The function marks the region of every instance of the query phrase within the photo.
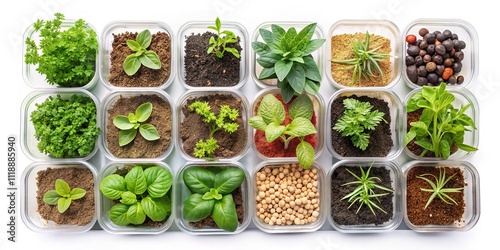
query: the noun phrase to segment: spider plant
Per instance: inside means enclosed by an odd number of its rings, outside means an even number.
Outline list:
[[[352,80],[352,86],[356,83],[356,77],[359,82],[362,77],[366,79],[371,78],[376,76],[375,74],[376,72],[379,76],[383,76],[383,73],[379,65],[379,62],[389,56],[389,54],[381,54],[376,52],[381,46],[369,50],[370,40],[370,34],[366,31],[365,41],[364,45],[360,40],[356,39],[353,43],[353,47],[352,51],[354,55],[354,58],[341,60],[331,60],[331,62],[349,65],[343,68],[344,70],[353,69]]]
[[[342,198],[341,200],[348,199],[348,202],[352,202],[351,203],[348,208],[357,202],[360,204],[356,212],[356,215],[364,204],[370,209],[372,213],[376,216],[374,209],[374,207],[385,213],[388,213],[382,209],[374,200],[380,203],[379,197],[384,196],[390,193],[375,193],[375,188],[389,192],[393,192],[393,190],[391,189],[377,184],[377,182],[381,182],[380,178],[372,176],[372,177],[369,176],[372,165],[373,166],[373,162],[365,173],[361,165],[360,166],[361,176],[357,175],[348,169],[346,168],[344,169],[357,179],[355,181],[349,182],[342,185],[342,186],[349,185],[358,185],[353,191]]]
[[[455,174],[452,175],[446,178],[446,170],[442,166],[439,170],[439,178],[432,174],[423,174],[416,177],[426,181],[431,187],[431,189],[423,188],[419,189],[426,192],[432,192],[432,194],[429,198],[424,208],[424,211],[433,200],[437,196],[444,202],[448,204],[453,204],[457,205],[457,202],[446,193],[455,193],[459,192],[465,188],[443,188],[450,180]],[[423,176],[431,176],[435,178],[435,183],[429,179]]]

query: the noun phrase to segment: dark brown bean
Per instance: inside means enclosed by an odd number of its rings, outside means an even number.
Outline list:
[[[452,39],[453,45],[455,50],[457,51],[461,49],[461,45],[459,40],[454,39],[453,41]]]
[[[423,37],[428,33],[429,33],[429,30],[426,28],[421,28],[419,31],[419,35]]]
[[[455,52],[454,58],[456,62],[461,62],[464,58],[464,53],[462,51],[459,51]]]
[[[407,57],[406,55],[405,62],[405,63],[407,66],[415,64],[415,58],[412,56],[408,55]]]
[[[464,81],[464,77],[461,75],[457,77],[457,84],[462,84]]]
[[[436,39],[441,42],[443,42],[445,39],[445,37],[443,33],[440,33],[436,34]]]
[[[436,64],[434,62],[430,62],[425,65],[427,72],[432,72],[436,70]]]
[[[427,78],[427,80],[428,82],[433,84],[436,85],[438,84],[439,78],[437,74],[435,73],[429,73],[426,78]]]
[[[429,44],[426,49],[427,54],[431,54],[431,55],[435,53],[435,45],[433,44]]]
[[[424,36],[424,40],[425,40],[430,44],[434,44],[436,40],[436,38],[435,34],[431,33],[429,33]]]
[[[422,86],[427,85],[428,82],[426,78],[424,77],[418,77],[417,83],[416,83],[417,85]]]
[[[464,41],[460,41],[460,47],[461,49],[465,49],[466,47],[466,43]]]
[[[444,64],[445,67],[449,67],[453,64],[453,60],[454,59],[448,58],[446,59],[445,59],[443,64]]]
[[[457,78],[455,76],[451,76],[448,80],[447,83],[450,84],[456,84],[457,82]]]
[[[408,78],[409,78],[411,82],[416,83],[417,83],[418,78],[416,66],[415,65],[412,65],[408,66],[406,71],[407,71]]]
[[[443,74],[445,67],[442,65],[437,65],[436,67],[436,71],[435,71],[437,75],[441,76]]]
[[[440,55],[444,55],[446,52],[446,47],[445,49],[444,45],[440,44],[438,45],[436,45],[435,48],[435,52]]]
[[[415,59],[415,65],[418,66],[422,65],[424,64],[423,59],[421,56],[416,56]]]
[[[461,62],[454,62],[452,65],[453,72],[457,73],[461,72],[462,66],[463,66]]]
[[[445,36],[445,39],[450,39],[452,38],[452,34],[450,30],[447,29],[443,31],[443,35]]]
[[[407,50],[408,55],[412,56],[416,56],[419,55],[420,51],[420,48],[416,46],[412,45],[410,45]]]
[[[450,40],[444,40],[442,43],[442,44],[446,49],[447,51],[451,51],[454,47],[453,42]]]
[[[428,43],[424,40],[422,40],[419,45],[419,48],[422,49],[426,49],[428,45]]]
[[[424,64],[425,63],[427,63],[431,61],[432,59],[432,58],[429,54],[425,54],[423,57]]]
[[[425,77],[427,74],[426,66],[422,65],[418,67],[417,70],[417,75],[421,77]]]
[[[443,57],[440,55],[435,55],[432,57],[432,61],[437,64],[443,64]]]

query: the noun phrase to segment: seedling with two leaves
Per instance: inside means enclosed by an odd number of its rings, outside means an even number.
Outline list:
[[[151,50],[147,50],[151,43],[152,37],[150,31],[146,29],[138,34],[135,40],[127,40],[126,42],[129,48],[136,53],[127,56],[123,64],[123,67],[126,74],[130,76],[135,74],[139,69],[143,65],[148,68],[155,69],[161,69],[161,62],[158,56],[155,52]]]
[[[116,127],[120,129],[119,136],[119,145],[124,146],[132,142],[135,138],[137,134],[137,129],[139,132],[146,140],[151,141],[158,140],[160,136],[157,130],[153,125],[143,123],[150,117],[153,107],[151,102],[147,102],[140,105],[136,110],[135,114],[131,113],[127,116],[122,115],[118,115],[113,119],[113,123]]]
[[[68,183],[61,179],[57,179],[55,183],[55,190],[50,190],[46,192],[43,196],[43,200],[46,204],[51,205],[57,205],[59,213],[64,213],[70,206],[72,201],[83,198],[86,194],[86,190],[79,188],[75,188],[71,189]]]

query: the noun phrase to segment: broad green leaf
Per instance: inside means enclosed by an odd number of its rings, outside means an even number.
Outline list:
[[[172,185],[173,180],[171,172],[164,168],[159,166],[154,166],[148,168],[144,170],[144,174],[146,178],[148,194],[153,198],[159,198],[165,195],[170,189]]]
[[[417,105],[418,99],[419,101],[422,97],[422,96],[421,92],[417,92],[408,100],[407,105],[407,111],[408,113],[419,109],[421,108]]]
[[[126,186],[125,179],[121,176],[117,174],[112,174],[107,176],[101,181],[100,186],[100,190],[103,194],[103,195],[112,200],[116,200],[120,199],[123,192],[127,191]]]
[[[58,201],[58,209],[59,213],[63,213],[70,207],[71,203],[71,199],[63,197],[61,197]]]
[[[284,30],[281,26],[274,24],[272,24],[271,27],[272,32],[274,35],[274,36],[278,42],[281,41],[281,40],[286,33],[285,28]]]
[[[434,109],[431,103],[430,103],[426,100],[419,100],[418,102],[417,100],[417,105],[419,108],[423,108],[427,109],[435,111],[434,110]]]
[[[457,147],[462,150],[468,152],[476,151],[479,149],[472,146],[464,144],[457,144]]]
[[[264,121],[262,117],[260,116],[254,116],[249,119],[249,125],[254,128],[260,130],[264,131],[267,125]]]
[[[439,104],[438,108],[441,109],[442,109],[449,105],[455,100],[455,96],[453,94],[449,93],[444,93],[440,98],[438,104]]]
[[[302,94],[295,98],[289,107],[289,114],[291,119],[293,120],[299,117],[305,118],[305,119],[309,120],[312,118],[313,114],[313,104],[310,98],[307,94]]]
[[[422,92],[422,97],[426,99],[428,102],[433,103],[435,102],[436,98],[436,92],[435,88],[426,86],[425,85],[422,89],[421,94]]]
[[[151,69],[160,69],[161,67],[161,62],[157,54],[153,51],[145,51],[143,55],[139,57],[139,61],[140,61],[142,65]]]
[[[183,179],[185,184],[192,193],[203,194],[210,191],[210,188],[213,188],[215,179],[215,174],[211,171],[204,168],[196,167],[191,167],[184,170],[183,175]]]
[[[297,117],[296,119],[292,120],[292,122],[288,125],[286,131],[285,129],[285,134],[287,134],[293,137],[302,137],[311,134],[315,134],[317,131],[313,124],[312,125],[311,121],[305,118],[301,117]]]
[[[143,124],[139,127],[139,131],[143,138],[144,137],[146,140],[151,141],[152,141],[160,139],[160,138],[159,134],[157,130],[153,125],[149,124]]]
[[[281,60],[281,56],[274,54],[266,53],[268,54],[263,55],[256,59],[259,64],[263,67],[265,68],[269,68],[274,67],[277,61]]]
[[[238,224],[238,220],[235,206],[232,195],[228,194],[229,195],[224,195],[220,201],[216,201],[214,205],[212,213],[212,217],[215,223],[222,229],[226,231],[233,232],[237,230]]]
[[[426,130],[428,129],[428,126],[426,125],[427,124],[421,121],[416,121],[418,122],[412,122],[411,121],[410,126],[421,129]]]
[[[269,123],[271,124],[268,124],[265,130],[265,135],[267,142],[272,142],[283,134],[285,130],[285,126],[279,125],[273,122]]]
[[[274,36],[271,31],[270,31],[266,29],[261,28],[260,30],[259,28],[259,32],[262,38],[265,42],[265,43],[269,44],[274,42],[275,40]]]
[[[56,190],[49,190],[44,194],[43,199],[44,202],[49,205],[56,205],[61,197],[57,192]]]
[[[137,134],[137,130],[135,129],[131,129],[127,130],[120,130],[119,133],[119,146],[124,146],[128,144],[133,141]]]
[[[129,191],[130,191],[135,194],[140,195],[144,193],[146,191],[147,187],[146,177],[145,177],[143,169],[141,166],[134,166],[125,176],[125,180],[128,192]]]
[[[261,56],[266,53],[270,51],[269,46],[264,43],[258,41],[254,41],[253,43],[252,41],[252,47],[257,55]]]
[[[269,79],[275,79],[277,78],[276,73],[274,67],[269,67],[271,68],[263,68],[260,74],[259,75],[258,79],[262,80]]]
[[[167,218],[171,211],[171,205],[170,200],[167,196],[160,198],[153,198],[149,196],[147,196],[141,200],[141,204],[145,214],[154,221],[162,221]]]
[[[311,144],[306,141],[301,141],[297,146],[296,150],[296,154],[299,162],[301,166],[305,169],[309,169],[312,165],[314,161],[315,152],[314,149]]]
[[[138,106],[135,112],[135,114],[137,121],[141,123],[146,121],[150,116],[152,112],[152,109],[153,107],[151,102],[147,102]]]
[[[199,221],[205,218],[211,214],[214,206],[215,200],[203,200],[202,197],[203,195],[195,193],[195,194],[190,195],[183,205],[183,218],[188,221],[193,222]]]
[[[297,32],[295,28],[296,27],[290,27],[287,31],[284,36],[280,42],[281,47],[284,48],[285,51],[289,51],[294,47],[298,44],[294,42],[294,38],[298,37],[297,36]]]
[[[86,194],[86,190],[79,188],[75,188],[70,191],[70,197],[68,197],[72,200],[75,200],[83,198]]]
[[[117,115],[113,120],[113,124],[118,128],[121,130],[128,130],[133,128],[134,126],[134,124],[130,123],[128,117],[121,115]]]
[[[304,51],[303,49],[303,54],[304,56],[309,55],[313,52],[317,50],[323,45],[326,40],[324,39],[312,39],[308,44]]]
[[[142,207],[141,203],[137,203],[135,204],[130,206],[127,211],[126,215],[128,220],[131,224],[138,225],[143,224],[146,218],[146,215]]]
[[[441,153],[441,155],[435,155],[438,157],[443,157],[444,159],[448,159],[450,155],[450,144],[445,140],[441,140],[439,143],[439,149]]]
[[[60,196],[65,197],[69,197],[70,191],[71,191],[70,187],[65,181],[61,179],[57,179],[55,182],[55,189]]]
[[[314,34],[317,24],[315,23],[311,23],[302,29],[296,36],[293,42],[294,43],[295,43],[297,47],[301,50],[311,39]]]
[[[220,194],[224,195],[232,192],[241,185],[241,184],[245,179],[245,175],[244,171],[238,168],[228,168],[218,173],[215,177],[214,186]]]
[[[305,85],[305,79],[306,79],[305,75],[305,71],[303,66],[299,64],[295,63],[294,64],[291,70],[287,76],[286,79],[295,92],[300,93],[298,94],[302,93]]]
[[[405,146],[416,137],[416,133],[415,130],[411,129],[412,130],[408,131],[404,138],[404,144]]]
[[[137,35],[136,40],[140,45],[142,48],[147,49],[150,45],[152,37],[150,31],[146,29],[147,30],[144,30]]]
[[[281,89],[281,95],[285,103],[288,103],[296,93],[295,91],[286,80],[279,88]],[[278,85],[280,85],[280,82],[278,82]]]
[[[317,82],[321,82],[321,74],[318,67],[316,63],[311,55],[310,55],[303,57],[304,61],[304,65],[305,69],[306,77],[307,78],[313,81]]]
[[[416,140],[415,143],[416,144],[425,149],[430,151],[434,151],[434,147],[433,147],[432,143],[431,143],[427,141],[420,140]]]
[[[137,42],[133,40],[127,40],[126,42],[128,46],[132,51],[136,52],[140,50],[141,50],[142,47],[141,47],[140,43]]]
[[[131,224],[130,223],[127,217],[127,212],[129,208],[129,206],[121,203],[119,203],[115,205],[107,212],[112,223],[119,226],[125,226],[129,224]]]
[[[293,65],[293,62],[291,61],[278,60],[274,66],[275,71],[277,76],[280,81],[283,81],[285,78],[289,73]]]
[[[127,191],[122,193],[120,202],[127,205],[132,205],[136,203],[137,203],[137,196],[133,193],[129,191]]]
[[[278,125],[281,125],[284,121],[286,114],[285,109],[283,103],[276,98],[273,94],[266,94],[263,98],[259,106],[258,111],[258,115],[260,115],[266,124],[269,124],[273,122]]]
[[[226,47],[225,50],[226,51],[231,53],[231,54],[237,58],[240,58],[240,55],[237,49],[235,48]]]
[[[313,95],[315,95],[319,92],[320,86],[320,82],[316,82],[311,80],[307,78],[306,79],[304,89],[307,93],[309,93]]]
[[[127,56],[123,64],[123,67],[126,74],[130,76],[134,75],[139,69],[141,67],[141,63],[140,61],[135,54],[134,54]]]

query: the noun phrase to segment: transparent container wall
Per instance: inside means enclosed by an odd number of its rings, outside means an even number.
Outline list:
[[[98,126],[100,126],[100,111],[99,100],[88,91],[82,89],[78,89],[58,88],[60,89],[33,91],[24,100],[21,107],[21,147],[27,157],[34,161],[43,160],[61,161],[68,160],[82,160],[84,161],[89,159],[96,154],[98,147],[98,142],[100,138],[96,138],[96,142],[93,150],[90,154],[81,157],[67,158],[55,158],[40,152],[37,146],[39,142],[35,137],[35,129],[31,120],[30,116],[33,111],[37,109],[36,105],[42,103],[51,96],[56,98],[58,94],[64,99],[69,99],[73,94],[86,96],[90,97],[94,102],[96,106],[97,114],[96,121]]]
[[[193,235],[212,235],[235,234],[240,233],[247,228],[250,222],[251,207],[249,202],[251,198],[250,192],[250,185],[251,181],[249,173],[241,163],[237,162],[228,163],[226,162],[187,162],[178,172],[175,180],[176,190],[175,197],[176,225],[183,231]],[[183,204],[191,194],[190,191],[184,183],[183,176],[185,170],[192,167],[197,167],[208,168],[212,167],[233,168],[238,168],[244,171],[246,177],[241,186],[244,210],[244,215],[243,222],[238,224],[236,231],[232,232],[225,231],[219,228],[208,227],[198,228],[191,225],[188,221],[183,218]]]
[[[39,32],[36,32],[33,25],[30,25],[24,33],[22,51],[22,64],[23,78],[27,85],[33,88],[38,89],[54,89],[67,88],[65,87],[59,87],[56,85],[52,85],[47,82],[45,76],[36,71],[38,65],[28,64],[25,63],[25,57],[27,46],[24,42],[28,38],[32,39],[39,46],[41,38]],[[70,89],[92,89],[98,81],[99,79],[98,64],[99,66],[99,55],[98,57],[99,50],[97,49],[95,57],[95,70],[93,78],[88,83],[81,87],[70,87]],[[74,26],[75,21],[71,20],[64,20],[61,25],[61,30],[66,30],[73,26]],[[88,23],[86,23],[87,28],[91,29],[96,31],[94,27]]]
[[[185,59],[185,52],[186,38],[191,35],[202,34],[208,31],[217,33],[213,30],[209,29],[206,27],[215,25],[215,21],[189,22],[183,25],[180,29],[178,36],[178,48],[179,52],[178,61],[178,79],[183,86],[188,89],[213,88],[224,88],[237,89],[243,86],[246,82],[248,78],[249,64],[249,59],[248,61],[250,47],[249,42],[248,33],[244,26],[236,22],[222,21],[221,24],[221,31],[228,30],[233,32],[236,36],[240,38],[240,45],[242,49],[240,56],[240,73],[239,71],[240,79],[236,85],[227,87],[199,87],[191,86],[186,83]],[[205,50],[199,53],[206,53]]]
[[[126,32],[139,33],[146,29],[150,31],[152,35],[161,32],[168,34],[170,38],[170,75],[160,86],[151,88],[156,88],[165,89],[172,83],[175,78],[175,69],[176,55],[174,43],[175,38],[171,29],[168,25],[162,22],[145,21],[117,21],[108,24],[104,29],[102,36],[102,44],[100,52],[101,63],[100,68],[100,78],[105,87],[111,90],[127,89],[131,87],[121,87],[115,86],[108,81],[110,75],[111,65],[111,60],[110,56],[113,49],[112,44],[114,39],[114,35],[121,34]]]
[[[214,95],[218,94],[223,95],[228,95],[232,96],[236,99],[240,99],[243,112],[240,114],[242,118],[244,127],[240,128],[246,130],[247,142],[244,148],[237,154],[229,158],[220,157],[213,160],[220,161],[229,161],[233,162],[238,160],[244,156],[250,146],[252,138],[251,133],[251,128],[248,124],[249,116],[249,106],[248,101],[244,95],[237,90],[228,89],[226,88],[223,90],[211,88],[210,89],[204,88],[204,90],[196,89],[198,90],[190,90],[188,91],[180,97],[177,103],[177,124],[178,130],[176,135],[177,139],[177,148],[185,160],[190,161],[206,161],[202,158],[197,158],[188,154],[184,149],[183,145],[183,141],[180,135],[180,129],[185,118],[182,109],[188,103],[186,102],[192,98],[196,98],[204,96]]]
[[[404,221],[409,228],[417,232],[438,232],[461,231],[467,231],[473,228],[479,219],[480,215],[480,187],[479,174],[475,167],[471,163],[463,161],[412,161],[404,165],[402,169],[404,174],[403,193],[403,207]],[[406,201],[407,189],[406,185],[408,171],[411,169],[419,166],[426,167],[434,167],[441,166],[461,169],[464,175],[466,185],[464,188],[464,192],[465,210],[461,220],[455,222],[449,225],[415,225],[410,222],[406,211],[407,207],[407,199]]]
[[[252,210],[252,219],[257,228],[267,233],[298,233],[313,232],[321,228],[325,221],[329,210],[327,207],[329,197],[327,195],[327,183],[325,179],[325,173],[322,167],[316,162],[314,162],[310,169],[316,169],[318,177],[319,183],[318,189],[320,193],[319,195],[320,205],[319,203],[320,208],[319,215],[316,221],[307,224],[299,225],[291,224],[293,225],[270,225],[261,220],[257,215],[256,197],[259,195],[259,190],[257,186],[256,174],[264,167],[271,167],[273,168],[282,166],[284,164],[299,163],[295,160],[285,160],[281,159],[279,160],[270,160],[261,162],[254,170],[252,174],[252,192],[251,196]]]
[[[464,137],[463,143],[478,148],[479,142],[479,103],[471,92],[464,88],[456,89],[458,88],[451,88],[447,87],[448,92],[452,93],[455,97],[455,101],[451,104],[458,109],[468,104],[472,104],[465,113],[473,120],[476,126],[477,130],[466,131]],[[450,155],[449,160],[464,160],[469,158],[474,155],[475,151],[468,152],[458,149],[458,151]],[[404,147],[404,152],[409,156],[414,159],[421,160],[437,160],[440,158],[430,157],[423,157],[419,155],[416,155],[412,152],[406,147]],[[406,124],[407,119],[407,115],[406,108],[408,101],[413,95],[422,89],[415,89],[408,94],[405,103],[404,120]]]
[[[412,88],[419,88],[420,86],[410,81],[408,77],[404,58],[406,57],[408,45],[405,39],[407,35],[412,34],[416,36],[417,40],[422,38],[419,34],[419,30],[422,28],[427,28],[429,32],[449,30],[453,33],[458,35],[458,39],[463,41],[466,43],[466,47],[462,51],[464,54],[464,58],[462,62],[462,70],[458,75],[464,76],[464,82],[460,85],[449,85],[453,87],[468,87],[474,83],[478,77],[479,63],[479,56],[478,47],[479,45],[477,32],[471,24],[463,20],[457,19],[418,19],[411,22],[405,29],[402,34],[402,48],[403,52],[402,67],[402,76],[405,83]]]
[[[115,234],[159,234],[164,232],[170,228],[174,220],[175,209],[174,202],[174,198],[175,188],[173,183],[170,189],[166,195],[170,195],[171,207],[171,214],[161,226],[137,225],[117,226],[109,218],[108,212],[116,202],[106,197],[99,191],[98,196],[99,201],[98,214],[98,221],[101,228],[110,233]],[[106,176],[119,172],[125,172],[137,165],[144,167],[159,166],[168,170],[172,175],[173,182],[175,174],[170,167],[170,166],[163,162],[147,161],[125,162],[115,161],[117,162],[111,162],[100,170],[98,178],[98,186]]]
[[[45,170],[49,168],[55,169],[60,168],[67,168],[72,167],[82,169],[87,169],[92,172],[94,179],[94,194],[96,207],[98,203],[98,191],[99,187],[96,183],[97,175],[95,168],[88,163],[83,161],[71,161],[63,162],[46,161],[42,162],[35,162],[26,167],[21,176],[21,187],[20,209],[21,217],[25,225],[30,229],[35,232],[43,233],[47,232],[54,233],[79,233],[88,231],[93,227],[97,219],[97,209],[95,210],[93,219],[87,224],[82,226],[74,225],[67,225],[57,224],[52,221],[48,221],[42,218],[40,214],[37,211],[38,207],[37,198],[37,179],[38,172]]]
[[[313,108],[316,116],[316,128],[317,132],[316,137],[316,146],[314,147],[315,153],[315,159],[319,156],[323,149],[325,141],[324,129],[325,109],[324,102],[320,94],[316,95],[308,95],[311,99],[313,104]],[[280,89],[273,87],[265,88],[261,90],[257,93],[255,98],[252,104],[252,117],[257,115],[259,105],[264,96],[268,94],[280,94]],[[253,149],[261,159],[266,160],[274,159],[275,160],[285,160],[296,159],[296,157],[268,157],[262,154],[256,147],[254,139],[256,129],[251,128],[252,132],[252,147]],[[280,140],[279,138],[276,140]]]
[[[402,221],[403,217],[401,210],[402,196],[402,190],[401,186],[402,174],[401,168],[394,162],[388,161],[372,161],[365,158],[360,160],[343,160],[334,164],[327,175],[327,188],[326,186],[328,201],[328,220],[332,227],[336,230],[343,233],[374,233],[389,232],[396,229]],[[356,225],[343,225],[336,222],[331,215],[331,195],[332,175],[335,170],[340,167],[360,167],[358,166],[377,168],[384,168],[390,171],[390,177],[392,181],[391,187],[394,191],[392,200],[393,206],[393,219],[378,225],[374,224]],[[350,208],[354,214],[357,206]],[[348,202],[346,201],[336,201],[339,202]]]
[[[336,88],[340,89],[341,88],[352,87],[350,86],[346,86],[335,81],[332,76],[331,71],[331,53],[331,39],[333,36],[345,34],[366,33],[367,31],[371,34],[382,36],[390,40],[390,44],[391,50],[390,54],[391,70],[390,82],[383,88],[390,88],[397,84],[400,78],[401,66],[400,62],[401,58],[400,39],[399,41],[400,32],[397,26],[390,21],[384,20],[342,20],[333,24],[329,31],[326,44],[325,61],[325,74],[330,83]]]
[[[360,160],[369,158],[373,160],[382,161],[393,160],[401,154],[404,141],[403,141],[405,132],[404,129],[406,123],[403,122],[403,106],[401,101],[395,93],[389,90],[380,88],[347,88],[337,91],[330,99],[327,107],[326,130],[326,134],[327,142],[326,142],[328,149],[333,156],[338,159]],[[331,138],[332,134],[332,129],[335,124],[332,124],[331,119],[331,108],[333,101],[341,97],[349,97],[353,95],[360,96],[366,96],[383,100],[387,103],[390,110],[391,123],[390,121],[391,138],[393,142],[393,146],[385,157],[350,157],[342,156],[338,153],[337,153],[333,147]]]
[[[127,90],[112,91],[104,97],[102,105],[101,115],[102,115],[101,119],[102,123],[101,130],[101,148],[107,158],[113,161],[128,161],[151,160],[155,160],[160,161],[165,159],[172,151],[175,144],[175,124],[176,124],[174,112],[175,106],[170,97],[166,92],[159,90]],[[108,111],[114,104],[118,99],[123,98],[127,98],[141,95],[155,95],[160,97],[168,103],[169,103],[171,111],[171,115],[172,127],[170,144],[166,150],[159,156],[155,158],[120,158],[114,155],[109,149],[107,140],[108,124]],[[137,136],[141,136],[138,132]],[[135,108],[130,109],[135,111]],[[127,113],[122,115],[128,115]]]
[[[298,32],[308,25],[313,22],[294,22],[296,21],[288,22],[279,21],[277,22],[266,22],[259,25],[254,31],[252,41],[264,42],[261,36],[260,37],[259,29],[266,29],[271,31],[271,25],[274,24],[278,25],[286,30],[292,27]],[[251,56],[252,67],[251,72],[254,80],[260,88],[265,88],[274,86],[277,87],[277,79],[273,79],[259,80],[259,76],[263,69],[261,65],[256,61],[259,56],[252,49]],[[320,74],[322,74],[323,58],[323,46],[311,54],[318,67]],[[321,26],[317,25],[312,39],[320,39],[324,38],[323,32]],[[326,40],[325,44],[329,42]]]

